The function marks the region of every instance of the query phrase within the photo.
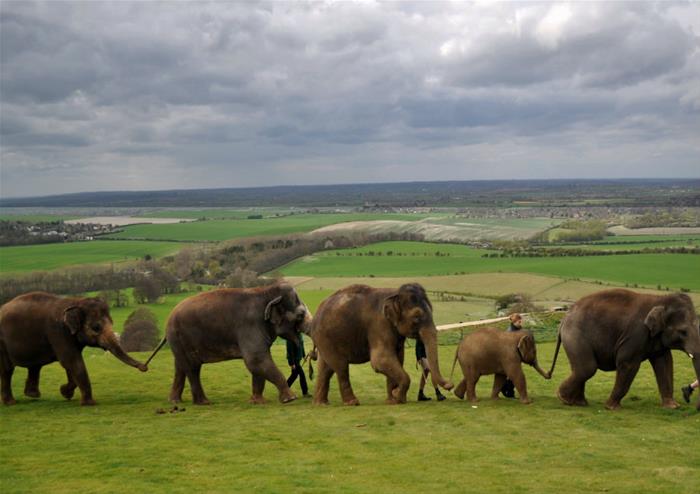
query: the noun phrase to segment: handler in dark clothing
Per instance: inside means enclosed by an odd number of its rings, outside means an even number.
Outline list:
[[[428,401],[432,399],[424,394],[424,389],[430,370],[427,359],[427,355],[424,344],[420,338],[416,338],[416,342],[415,353],[417,362],[421,369],[421,377],[417,401]],[[436,399],[441,402],[447,398],[443,395],[442,395],[438,388],[435,388]]]
[[[510,325],[507,331],[509,332],[520,331],[522,328],[522,317],[519,313],[514,313],[509,317],[510,321]],[[501,389],[501,393],[508,398],[515,398],[515,390],[513,382],[509,379],[507,379]]]
[[[296,345],[293,341],[286,340],[287,360],[292,371],[287,381],[288,387],[292,385],[298,376],[300,380],[301,389],[304,397],[309,397],[307,383],[301,362],[305,358],[305,353],[303,343],[303,336],[299,334],[299,345]]]

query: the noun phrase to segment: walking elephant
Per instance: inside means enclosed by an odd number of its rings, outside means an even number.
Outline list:
[[[312,322],[310,335],[319,351],[317,380],[314,395],[314,404],[327,404],[330,378],[337,373],[342,401],[347,405],[359,405],[358,401],[352,389],[349,378],[349,365],[370,362],[374,370],[386,376],[388,403],[405,403],[410,378],[403,368],[405,338],[421,338],[425,345],[434,387],[440,386],[449,390],[454,386],[440,374],[438,359],[437,332],[432,315],[432,306],[422,286],[415,284],[406,284],[397,289],[378,289],[363,285],[353,285],[338,291],[322,302]]]
[[[507,378],[511,380],[518,392],[520,401],[525,404],[531,403],[527,391],[526,379],[521,367],[522,362],[530,365],[546,379],[550,379],[550,375],[540,368],[537,359],[535,340],[533,334],[529,331],[519,331],[507,332],[494,328],[483,328],[464,337],[456,352],[453,368],[458,359],[465,378],[453,390],[456,396],[463,400],[466,391],[467,399],[471,401],[477,401],[475,388],[480,376],[495,374],[491,397],[496,400]]]
[[[571,375],[560,384],[557,394],[561,401],[568,405],[587,405],[585,394],[585,384],[599,369],[606,371],[617,371],[614,387],[606,403],[607,409],[618,409],[640,367],[642,361],[649,360],[654,371],[661,398],[662,406],[666,408],[679,408],[673,397],[673,364],[671,349],[677,349],[686,352],[692,360],[696,376],[700,378],[700,333],[697,314],[690,298],[685,294],[651,295],[620,289],[599,291],[576,302],[561,324],[551,372],[554,368],[559,349],[562,343],[570,361]]]
[[[142,371],[146,371],[148,367],[128,356],[121,347],[112,328],[113,324],[107,303],[97,298],[61,298],[45,292],[32,292],[12,299],[0,308],[0,372],[2,402],[7,405],[17,403],[12,394],[11,381],[15,366],[29,368],[24,391],[25,396],[36,398],[40,397],[39,382],[41,367],[58,360],[66,372],[68,382],[60,387],[61,394],[67,399],[72,399],[76,386],[81,390],[81,405],[94,405],[91,386],[82,353],[84,346],[98,347],[108,350],[121,361]]]
[[[201,384],[200,373],[202,364],[242,358],[252,377],[252,392],[251,403],[264,403],[263,392],[266,380],[274,384],[279,392],[279,400],[284,403],[297,399],[288,386],[285,378],[275,364],[270,353],[270,347],[278,336],[298,343],[299,334],[310,322],[311,316],[292,286],[285,284],[278,284],[265,287],[246,289],[217,289],[190,297],[179,303],[170,314],[167,324],[165,337],[149,358],[148,362],[168,340],[175,359],[175,374],[169,398],[174,404],[181,401],[186,377],[189,382],[194,403],[201,405],[210,404]]]

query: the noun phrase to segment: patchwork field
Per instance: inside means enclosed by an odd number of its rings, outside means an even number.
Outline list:
[[[412,379],[408,405],[390,406],[384,405],[384,380],[367,365],[351,366],[351,380],[362,406],[350,408],[340,406],[337,381],[331,382],[331,406],[314,408],[306,398],[283,406],[276,401],[276,391],[268,385],[265,394],[270,403],[262,406],[247,405],[251,380],[241,360],[203,366],[202,381],[213,406],[193,407],[186,387],[182,412],[157,414],[156,409],[171,410],[166,398],[173,374],[173,359],[166,347],[151,364],[149,372],[144,375],[97,349],[84,352],[98,406],[85,408],[59,397],[58,388],[66,376],[56,363],[43,369],[40,400],[27,399],[21,395],[26,370],[16,370],[13,386],[19,405],[0,408],[0,475],[3,493],[122,492],[127,484],[130,491],[162,493],[255,491],[266,492],[424,492],[438,488],[442,492],[611,492],[637,494],[641,492],[691,492],[700,471],[700,455],[692,440],[700,425],[700,416],[689,404],[676,411],[661,410],[652,370],[645,362],[620,412],[610,412],[601,407],[612,386],[613,373],[598,373],[586,388],[591,407],[573,409],[560,404],[553,393],[567,373],[566,355],[561,354],[553,380],[546,382],[529,368],[525,369],[533,404],[525,407],[514,400],[487,400],[492,378],[483,377],[476,392],[483,399],[473,406],[450,395],[446,402],[415,402],[417,374],[408,355],[406,369]],[[675,352],[676,383],[688,382],[693,375],[685,357]],[[455,346],[440,348],[442,370],[448,375]],[[284,373],[288,372],[283,345],[273,345],[273,356]],[[551,361],[554,344],[539,344],[540,361],[547,367]],[[147,352],[134,355],[144,361]]]
[[[186,245],[182,243],[168,242],[123,241],[101,241],[92,241],[10,247],[0,247],[0,273],[9,273],[51,270],[62,267],[87,264],[98,264],[112,262],[119,262],[143,258],[146,254],[157,257],[175,253]]]
[[[294,276],[329,277],[348,276],[407,277],[476,273],[530,273],[586,280],[598,280],[613,284],[654,288],[658,285],[676,290],[682,287],[700,291],[700,263],[695,255],[675,254],[641,254],[618,256],[537,258],[484,258],[485,251],[464,246],[413,242],[385,242],[354,249],[327,251],[303,257],[279,270],[285,275]]]

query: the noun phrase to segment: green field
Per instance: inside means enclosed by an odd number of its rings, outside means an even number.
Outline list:
[[[281,235],[306,232],[325,226],[343,222],[379,220],[391,220],[414,221],[424,218],[425,215],[414,214],[350,213],[348,214],[306,214],[294,215],[277,218],[268,218],[252,220],[243,219],[237,220],[216,220],[160,225],[137,225],[125,227],[123,231],[110,236],[111,238],[192,241],[218,241],[235,238],[270,235]]]
[[[44,222],[49,222],[62,221],[79,218],[79,216],[68,215],[36,214],[29,214],[25,215],[21,214],[0,214],[0,221],[19,221],[35,223]]]
[[[436,244],[413,242],[386,242],[355,249],[328,251],[304,257],[279,270],[286,276],[333,277],[346,276],[412,277],[470,273],[508,272],[517,273],[533,273],[563,277],[605,281],[622,285],[654,287],[658,285],[667,286],[677,290],[682,287],[700,291],[700,263],[697,256],[681,254],[641,254],[618,256],[537,258],[481,258],[486,251],[458,245]],[[437,257],[436,252],[445,254]]]
[[[27,246],[0,247],[0,273],[28,272],[33,271],[44,271],[76,265],[118,262],[143,258],[146,254],[157,257],[174,253],[181,249],[186,244],[171,242],[121,241],[113,241],[101,240],[93,241],[35,245]]]
[[[290,209],[268,208],[243,208],[239,209],[180,209],[164,210],[144,211],[136,216],[151,218],[172,218],[195,219],[203,218],[212,219],[246,219],[251,215],[262,215],[266,217],[284,214],[290,214]]]
[[[483,377],[476,392],[483,399],[475,405],[450,397],[444,402],[415,403],[417,377],[408,348],[406,368],[412,379],[408,405],[385,406],[384,380],[367,365],[351,366],[351,380],[362,406],[349,408],[340,405],[337,382],[332,380],[330,407],[314,407],[307,398],[283,406],[277,402],[275,389],[268,384],[265,394],[270,402],[260,407],[247,404],[251,379],[241,360],[203,366],[202,381],[213,406],[197,407],[190,404],[189,388],[185,390],[184,412],[155,414],[157,408],[171,409],[166,399],[173,373],[173,359],[167,347],[156,357],[146,375],[123,365],[108,353],[91,349],[84,352],[98,406],[80,408],[77,397],[68,403],[57,393],[66,376],[57,363],[43,369],[40,400],[32,400],[21,395],[26,371],[17,368],[12,387],[19,404],[0,408],[0,475],[3,493],[114,493],[126,491],[164,493],[211,492],[424,492],[437,489],[443,492],[556,492],[589,493],[692,492],[700,471],[700,454],[694,443],[700,416],[689,404],[676,411],[661,410],[652,370],[645,362],[619,412],[609,412],[601,406],[611,390],[614,374],[600,372],[589,382],[587,393],[591,406],[584,408],[565,408],[554,396],[556,387],[567,374],[566,356],[561,354],[553,380],[545,381],[526,367],[529,393],[534,402],[527,407],[514,400],[486,400],[492,378]],[[676,388],[694,377],[686,359],[675,352]],[[442,370],[448,375],[454,346],[440,346]],[[546,366],[552,361],[553,343],[539,344],[540,361]],[[274,345],[273,356],[284,373],[288,372],[282,345]],[[147,352],[134,355],[144,361]]]
[[[700,236],[694,235],[686,236],[670,236],[666,237],[660,236],[655,236],[656,238],[635,237],[635,241],[621,240],[626,237],[610,237],[608,240],[590,243],[574,244],[562,244],[547,246],[547,248],[563,248],[589,250],[612,251],[638,250],[645,249],[661,249],[671,247],[700,247]]]

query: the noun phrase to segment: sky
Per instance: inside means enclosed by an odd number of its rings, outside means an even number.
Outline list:
[[[191,2],[16,2],[0,1],[0,197],[11,197],[107,190],[141,190],[339,183],[502,179],[700,177],[700,3],[680,2],[536,2]]]

